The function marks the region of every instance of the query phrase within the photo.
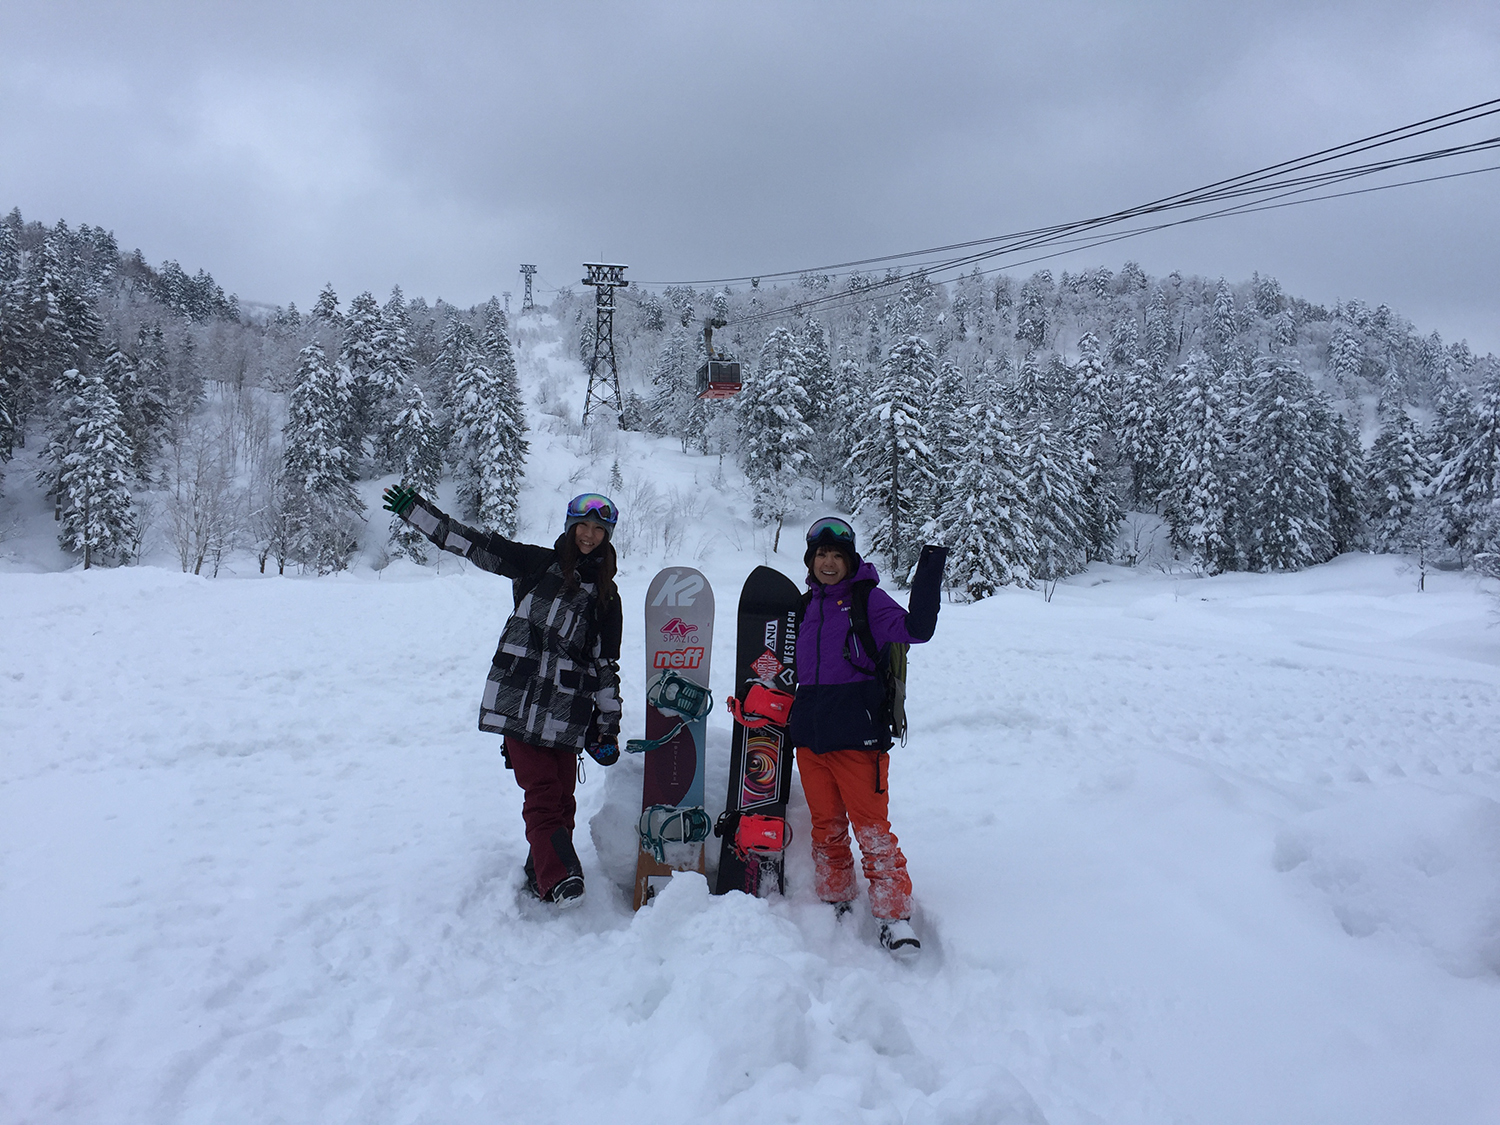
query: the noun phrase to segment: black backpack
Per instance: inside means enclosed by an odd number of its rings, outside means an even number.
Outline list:
[[[905,707],[908,644],[896,642],[878,646],[869,622],[868,609],[870,594],[878,583],[872,579],[863,579],[853,583],[853,598],[850,608],[851,635],[857,638],[864,653],[875,654],[873,666],[863,666],[853,655],[846,637],[844,655],[854,667],[875,677],[883,686],[883,703],[880,725],[904,745],[908,729]],[[799,625],[813,596],[813,592],[809,591],[802,596],[798,615]]]

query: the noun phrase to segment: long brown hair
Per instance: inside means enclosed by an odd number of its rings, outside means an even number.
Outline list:
[[[586,557],[594,560],[592,579],[598,592],[598,602],[601,608],[609,605],[618,599],[618,591],[614,581],[617,570],[617,556],[611,541],[607,538],[588,556],[584,556],[577,546],[575,528],[568,528],[564,535],[560,553],[560,562],[566,584],[571,588],[576,587],[579,581],[576,571],[581,560]]]

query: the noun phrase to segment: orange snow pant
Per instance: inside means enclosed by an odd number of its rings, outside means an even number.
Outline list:
[[[856,889],[849,831],[851,822],[869,889],[872,914],[882,920],[910,918],[912,885],[904,857],[890,828],[885,778],[888,763],[884,754],[851,748],[817,755],[804,746],[796,749],[798,770],[811,815],[811,832],[816,892],[825,902],[846,902],[855,899]]]

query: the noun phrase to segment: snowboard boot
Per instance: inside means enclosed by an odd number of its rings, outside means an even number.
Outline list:
[[[571,908],[581,904],[585,893],[584,881],[581,875],[569,875],[556,885],[550,893],[550,900],[560,908]]]
[[[834,909],[836,921],[842,923],[843,919],[853,911],[853,903],[850,901],[838,901],[830,904]]]
[[[525,882],[527,890],[531,896],[539,900],[543,897],[540,891],[536,877],[533,858],[529,853],[524,865]]]
[[[882,946],[898,957],[915,956],[920,950],[920,942],[908,920],[904,919],[881,921],[879,935],[879,939]]]

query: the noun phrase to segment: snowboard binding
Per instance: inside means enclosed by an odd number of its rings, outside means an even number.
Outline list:
[[[752,856],[763,858],[779,857],[791,841],[792,831],[785,818],[744,812],[737,810],[726,810],[720,817],[713,830],[716,837],[729,839],[735,852],[745,862]]]
[[[632,739],[627,741],[624,750],[630,754],[647,753],[667,745],[690,723],[708,714],[713,705],[712,692],[706,687],[687,679],[673,670],[667,670],[648,689],[646,702],[662,713],[675,716],[680,720],[670,732],[656,739]]]
[[[643,810],[638,823],[642,849],[650,852],[659,863],[666,863],[665,852],[667,844],[701,842],[707,838],[711,823],[705,810],[698,806],[681,807],[666,805],[653,805]]]
[[[727,700],[727,706],[736,721],[746,728],[756,729],[769,725],[785,726],[788,720],[790,709],[795,697],[789,694],[757,682],[752,684],[746,692],[743,702],[732,696]]]

